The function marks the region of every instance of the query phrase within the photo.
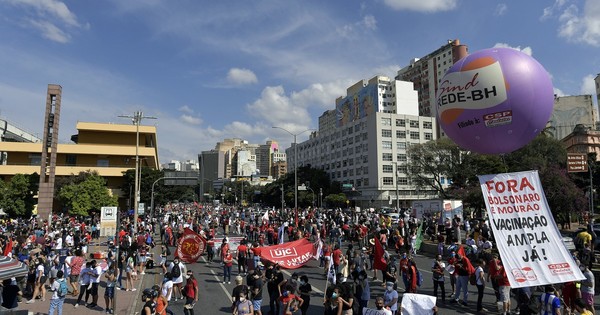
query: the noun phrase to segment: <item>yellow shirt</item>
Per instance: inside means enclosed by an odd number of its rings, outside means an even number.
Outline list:
[[[576,236],[579,238],[583,241],[584,244],[590,244],[592,240],[592,236],[586,231],[582,231]]]

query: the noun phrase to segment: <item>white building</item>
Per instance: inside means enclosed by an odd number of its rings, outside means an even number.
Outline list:
[[[595,107],[594,107],[592,95],[577,95],[575,96],[567,96],[555,97],[553,110],[548,125],[552,134],[556,139],[561,140],[573,132],[575,126],[582,125],[588,128],[595,129],[597,120]]]
[[[406,173],[407,149],[410,145],[423,143],[436,139],[436,125],[435,118],[418,116],[418,107],[417,92],[412,89],[413,83],[394,80],[381,76],[377,76],[367,81],[359,81],[347,90],[347,96],[336,99],[336,110],[327,110],[319,119],[319,131],[311,134],[308,140],[298,144],[298,165],[310,165],[322,169],[328,173],[332,181],[340,182],[348,191],[348,195],[356,206],[371,207],[394,206],[398,197],[401,207],[407,207],[412,200],[433,198],[435,192],[412,186]],[[286,150],[289,165],[295,165],[293,146]],[[313,187],[318,188],[318,183],[312,183]]]

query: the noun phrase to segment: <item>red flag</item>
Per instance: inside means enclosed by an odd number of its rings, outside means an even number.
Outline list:
[[[179,240],[177,245],[176,254],[182,261],[188,263],[192,263],[196,262],[203,253],[206,247],[206,240],[201,236],[190,229],[186,228],[183,235]]]
[[[461,245],[460,245],[458,250],[457,253],[463,257],[464,264],[465,264],[469,272],[469,274],[473,274],[475,272],[475,268],[474,267],[471,263],[469,259],[468,259],[463,246]]]
[[[12,252],[13,243],[12,238],[9,238],[9,239],[4,250],[3,255],[4,256],[8,256],[10,252]]]
[[[378,238],[376,237],[375,236],[374,254],[374,258],[373,269],[380,270],[386,270],[387,268],[387,264],[384,258],[384,250]]]

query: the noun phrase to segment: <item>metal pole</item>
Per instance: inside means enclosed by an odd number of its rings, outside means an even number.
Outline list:
[[[398,173],[397,162],[392,162],[392,163],[394,166],[395,183],[396,191],[396,212],[399,212],[400,207],[399,206],[399,201],[400,203],[399,196],[399,192],[398,177]]]
[[[298,135],[294,134],[294,177],[295,183],[294,187],[295,197],[295,223],[297,228],[298,226],[298,208],[297,199],[298,193],[297,172],[297,158],[298,160],[297,151],[297,136]]]
[[[137,233],[138,210],[139,204],[139,181],[138,177],[139,171],[139,125],[141,118],[142,114],[140,111],[136,111],[134,117],[134,122],[136,126],[136,138],[135,161],[135,188],[134,211],[134,220],[133,227],[134,233],[138,234]]]
[[[590,175],[590,222],[592,222],[594,215],[594,200],[593,183],[593,179],[592,166],[588,158],[588,167]]]

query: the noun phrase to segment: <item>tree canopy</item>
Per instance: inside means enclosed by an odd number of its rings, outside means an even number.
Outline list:
[[[92,211],[98,211],[105,206],[118,206],[118,197],[111,194],[106,185],[106,180],[95,172],[82,172],[77,175],[73,175],[70,182],[68,180],[62,184],[60,188],[57,192],[58,199],[67,210],[70,215],[78,215],[87,216]]]

